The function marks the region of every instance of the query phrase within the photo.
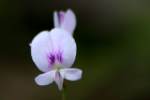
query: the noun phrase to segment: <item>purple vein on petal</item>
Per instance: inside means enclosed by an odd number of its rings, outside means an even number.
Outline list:
[[[48,61],[49,63],[49,67],[50,67],[55,64],[56,60],[57,61],[60,63],[64,62],[63,61],[62,52],[58,51],[60,52],[54,52],[56,53],[52,52],[54,53],[49,53],[47,56]]]
[[[48,56],[48,61],[50,65],[53,65],[54,64],[56,59],[54,54],[52,53],[51,52]]]
[[[62,63],[63,62],[62,53],[63,52],[58,52],[56,56],[56,57],[58,61],[58,62]]]

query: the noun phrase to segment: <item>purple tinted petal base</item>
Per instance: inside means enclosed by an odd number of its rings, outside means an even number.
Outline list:
[[[61,75],[60,76],[60,72],[56,72],[55,77],[55,79],[54,79],[60,91],[61,89],[62,91],[63,83],[63,79]]]
[[[61,25],[63,23],[65,15],[65,12],[61,11],[58,13],[58,15],[59,25]]]

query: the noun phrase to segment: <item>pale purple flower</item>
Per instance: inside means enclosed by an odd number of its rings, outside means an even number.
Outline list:
[[[54,25],[55,27],[50,31],[43,31],[41,32],[35,36],[30,45],[31,47],[31,54],[33,61],[39,70],[43,72],[43,73],[39,75],[35,78],[35,81],[39,86],[48,85],[54,82],[57,84],[59,89],[61,90],[63,85],[63,81],[64,79],[72,81],[75,81],[80,79],[82,75],[82,71],[80,69],[76,68],[70,68],[74,62],[75,61],[76,53],[76,43],[72,35],[76,25],[76,21],[75,14],[70,10],[65,11],[67,12],[61,12],[63,11],[58,12],[54,12]]]

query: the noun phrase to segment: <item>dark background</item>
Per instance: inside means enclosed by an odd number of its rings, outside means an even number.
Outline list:
[[[55,84],[44,87],[40,87],[35,84],[34,79],[37,75],[41,73],[34,65],[31,58],[29,44],[34,36],[39,32],[45,30],[49,30],[53,28],[53,11],[58,10],[66,10],[70,8],[74,11],[77,17],[77,27],[74,35],[78,48],[77,57],[74,65],[83,70],[83,76],[82,80],[74,82],[67,82],[67,96],[68,100],[150,100],[150,0],[0,0],[0,69],[0,100],[61,100],[61,94],[58,90]]]

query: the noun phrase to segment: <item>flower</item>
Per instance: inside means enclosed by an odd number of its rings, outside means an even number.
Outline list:
[[[39,70],[43,72],[43,73],[39,75],[35,78],[35,82],[39,85],[41,86],[48,85],[54,82],[58,85],[59,90],[62,90],[63,86],[63,83],[64,79],[72,81],[75,81],[80,79],[82,75],[82,70],[81,70],[77,68],[70,68],[74,62],[75,61],[76,53],[76,43],[72,35],[76,25],[76,20],[75,15],[72,10],[68,10],[65,12],[61,12],[63,11],[58,12],[54,12],[54,25],[55,27],[50,31],[43,31],[38,34],[35,36],[30,44],[31,49],[31,53],[32,59],[35,64]]]

